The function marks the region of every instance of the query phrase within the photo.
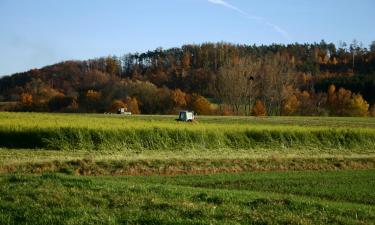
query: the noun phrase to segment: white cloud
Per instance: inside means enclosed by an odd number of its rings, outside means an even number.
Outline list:
[[[255,20],[264,24],[267,26],[271,27],[273,30],[283,36],[285,39],[290,40],[290,36],[288,32],[279,26],[270,22],[263,18],[255,15],[252,15],[233,5],[223,0],[209,0],[207,1],[213,4],[220,5],[227,8],[235,11],[239,13],[248,19]]]

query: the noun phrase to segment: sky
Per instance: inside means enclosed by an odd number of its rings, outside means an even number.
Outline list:
[[[323,40],[337,44],[341,41],[349,43],[354,39],[361,41],[366,48],[375,38],[375,0],[370,0],[0,0],[0,76],[37,68],[67,60],[81,60],[111,55],[120,56],[127,53],[142,52],[160,47],[164,48],[179,47],[185,44],[197,44],[222,41],[238,44],[243,44],[300,43],[319,42]]]

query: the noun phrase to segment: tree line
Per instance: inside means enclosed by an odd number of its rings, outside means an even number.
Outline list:
[[[123,107],[134,113],[155,114],[170,114],[182,109],[190,109],[202,114],[237,115],[326,115],[349,116],[366,116],[375,110],[371,107],[375,102],[375,41],[367,48],[355,40],[351,44],[341,43],[337,46],[323,41],[311,44],[267,45],[236,45],[228,43],[208,43],[197,45],[185,45],[180,48],[173,48],[164,50],[160,48],[143,53],[127,54],[120,57],[111,56],[81,61],[67,61],[37,69],[0,78],[0,102],[12,103],[6,110],[25,111],[75,112],[114,112],[116,108]]]

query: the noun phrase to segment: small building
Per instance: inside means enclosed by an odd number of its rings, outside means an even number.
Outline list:
[[[126,109],[127,108],[120,108],[117,110],[117,114],[131,115],[131,112],[127,112]]]
[[[179,116],[177,120],[177,121],[181,121],[190,122],[194,121],[194,112],[192,111],[181,111],[179,112]]]
[[[117,110],[117,114],[124,114],[125,112],[125,108],[118,108]]]

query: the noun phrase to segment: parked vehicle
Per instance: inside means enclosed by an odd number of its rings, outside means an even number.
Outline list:
[[[193,122],[195,118],[194,116],[194,112],[192,111],[181,111],[180,110],[178,119],[175,120],[179,121],[188,122]]]

